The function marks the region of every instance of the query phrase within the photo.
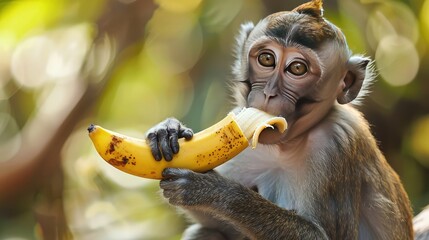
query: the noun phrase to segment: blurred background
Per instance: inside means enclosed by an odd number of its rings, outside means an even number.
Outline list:
[[[143,137],[147,129],[167,117],[174,116],[198,131],[220,120],[231,108],[228,81],[233,60],[232,51],[235,35],[241,23],[248,21],[256,22],[270,13],[294,8],[305,1],[234,0],[0,0],[0,239],[178,239],[186,224],[183,218],[163,201],[159,193],[158,181],[142,179],[121,173],[103,162],[93,148],[85,130],[92,122],[136,137]],[[344,31],[352,50],[375,59],[379,75],[370,95],[360,107],[369,121],[382,150],[403,181],[416,214],[429,202],[429,53],[429,0],[378,1],[374,0],[324,0],[325,16]]]

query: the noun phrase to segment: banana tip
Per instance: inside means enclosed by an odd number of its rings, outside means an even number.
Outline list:
[[[93,132],[95,129],[96,128],[94,124],[90,124],[88,128],[87,127],[88,133],[89,133]]]

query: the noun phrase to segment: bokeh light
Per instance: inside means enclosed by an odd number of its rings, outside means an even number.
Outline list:
[[[415,16],[409,7],[404,3],[392,1],[379,2],[368,18],[367,29],[368,39],[371,46],[375,51],[375,57],[377,68],[382,78],[390,84],[394,86],[402,86],[410,83],[416,76],[419,68],[420,60],[417,50],[415,46],[420,36],[418,22]]]
[[[385,37],[389,35],[399,35],[408,39],[414,44],[418,41],[420,35],[419,32],[419,24],[417,19],[415,15],[409,7],[405,3],[397,1],[380,1],[378,4],[369,16],[367,27],[368,39],[370,42],[371,46],[375,49],[381,40]]]
[[[376,66],[381,77],[390,84],[394,86],[402,86],[411,82],[418,73],[420,61],[419,56],[412,42],[407,38],[397,35],[389,35],[380,40],[375,56]]]
[[[35,36],[22,41],[16,48],[13,54],[11,65],[12,73],[16,81],[24,87],[31,88],[39,87],[47,83],[47,81],[64,81],[77,78],[76,77],[79,72],[85,56],[89,48],[88,26],[84,25],[80,25],[62,29],[39,36]]]
[[[13,55],[11,65],[12,73],[17,82],[21,84],[25,87],[33,88],[42,86],[48,78],[46,67],[50,51],[54,42],[48,38],[44,36],[30,38],[20,44],[16,49]]]

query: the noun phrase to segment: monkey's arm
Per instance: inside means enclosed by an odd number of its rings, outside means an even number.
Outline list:
[[[233,181],[224,178],[213,171],[205,174],[197,173],[187,170],[170,168],[163,171],[164,179],[160,183],[164,196],[169,200],[170,204],[191,210],[198,210],[213,214],[218,218],[225,221],[234,226],[248,237],[254,239],[327,239],[326,235],[322,229],[317,225],[296,214],[295,212],[281,208],[263,198],[257,193]]]

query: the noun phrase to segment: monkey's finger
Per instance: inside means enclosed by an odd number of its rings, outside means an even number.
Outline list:
[[[169,135],[167,129],[159,129],[158,133],[158,137],[160,148],[165,160],[170,161],[172,160],[173,154],[172,150],[170,146],[170,142]]]
[[[151,152],[155,159],[155,160],[159,161],[162,159],[162,155],[158,144],[158,140],[157,136],[154,132],[150,132],[147,136],[148,145],[150,146]]]
[[[177,132],[175,133],[170,135],[169,138],[170,146],[172,150],[173,154],[177,154],[178,153],[180,148],[179,145],[178,140],[178,136]]]
[[[194,173],[192,171],[187,169],[171,168],[165,168],[162,173],[162,177],[164,180],[168,180],[173,181],[178,179],[179,178],[187,177]]]
[[[174,184],[171,184],[174,182],[170,179],[163,179],[162,181],[161,179],[159,186],[160,184],[160,188],[164,190],[163,193],[166,198],[166,194],[167,190],[171,190],[174,189]]]
[[[181,126],[179,132],[179,137],[183,137],[187,140],[190,140],[193,136],[193,130],[182,125]]]
[[[173,180],[171,179],[164,179],[160,181],[159,185],[163,192],[164,197],[168,198],[172,196],[170,195],[176,193],[183,191],[183,188],[185,188],[186,182],[186,180],[181,181],[183,180],[180,178],[178,179]]]
[[[171,181],[177,179],[177,178],[179,174],[177,174],[177,168],[165,168],[162,172],[162,179],[164,179],[160,182]]]
[[[179,152],[179,145],[178,141],[179,135],[180,123],[177,119],[173,118],[169,118],[168,120],[167,118],[166,124],[169,137],[169,141],[170,147],[174,155],[175,154]]]

